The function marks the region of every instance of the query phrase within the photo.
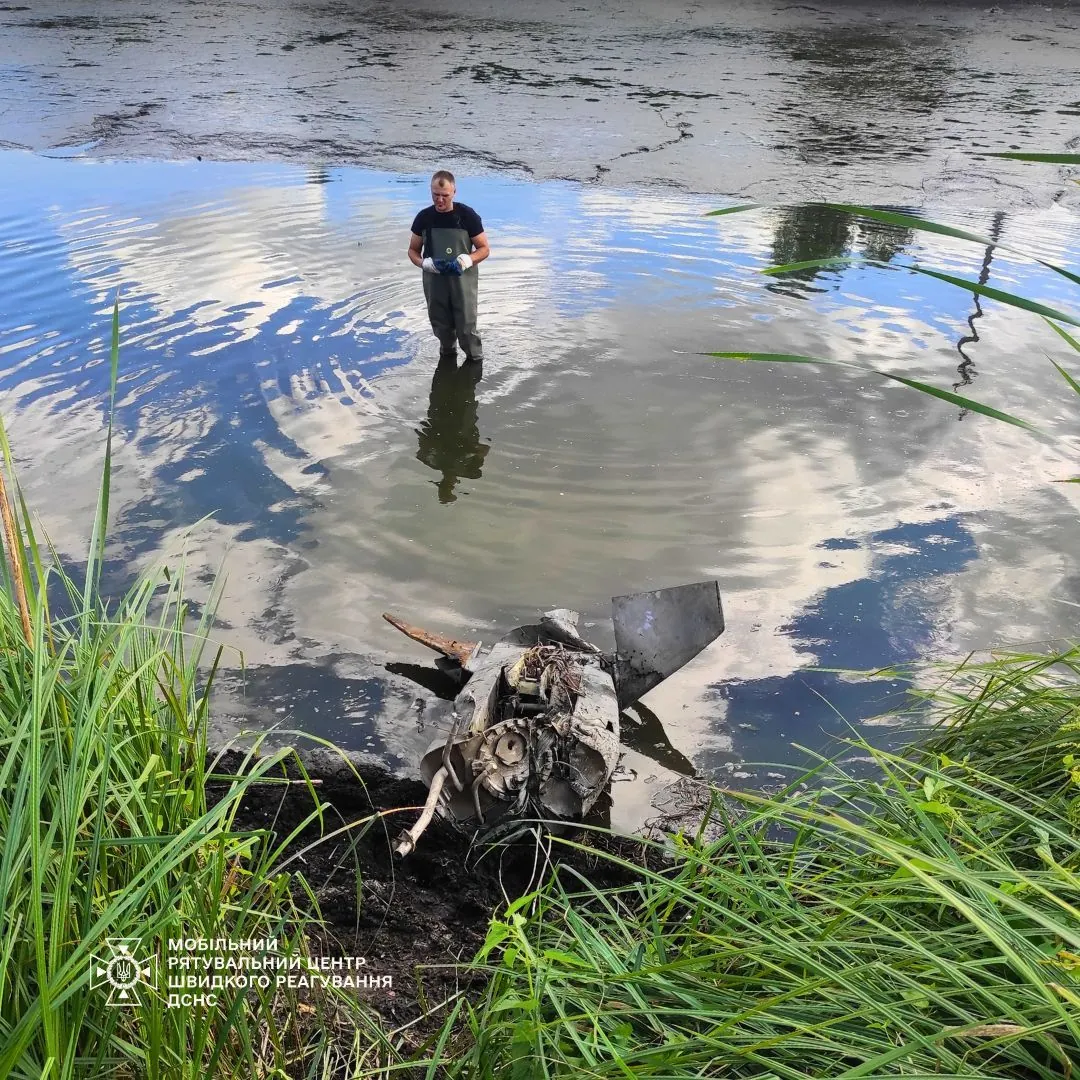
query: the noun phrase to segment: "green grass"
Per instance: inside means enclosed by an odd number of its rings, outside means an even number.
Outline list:
[[[802,1077],[953,1076],[1061,1078],[1080,1060],[1080,696],[1075,677],[1080,651],[1053,658],[1005,657],[955,672],[936,700],[943,726],[920,748],[900,757],[855,744],[878,765],[875,778],[853,777],[838,763],[822,763],[806,787],[794,787],[775,797],[717,792],[712,817],[716,838],[679,837],[674,867],[664,872],[644,871],[640,885],[608,891],[558,881],[512,905],[494,924],[478,962],[492,974],[486,993],[458,1032],[449,1074],[464,1077]]]
[[[107,522],[111,458],[111,426],[86,573],[77,581],[38,537],[13,480],[12,455],[1,425],[0,438],[15,506],[4,522],[4,588],[0,590],[0,1079],[85,1080],[95,1077],[177,1080],[328,1075],[336,1059],[331,1034],[345,1015],[352,1029],[366,1032],[369,1056],[383,1036],[343,995],[315,994],[299,1009],[296,991],[273,987],[220,991],[215,1003],[169,1002],[169,993],[192,993],[168,986],[170,938],[278,939],[281,956],[306,956],[305,931],[319,915],[315,897],[304,897],[304,881],[276,869],[288,838],[234,827],[239,802],[255,783],[278,783],[270,775],[286,753],[248,760],[247,776],[228,781],[226,795],[214,803],[207,788],[214,775],[206,761],[209,697],[218,656],[205,655],[214,603],[196,621],[188,610],[182,559],[145,573],[111,609],[97,596]],[[137,1005],[110,1006],[108,991],[93,984],[94,955],[110,957],[109,938],[138,938],[159,969]],[[119,327],[114,310],[112,362],[115,388]]]

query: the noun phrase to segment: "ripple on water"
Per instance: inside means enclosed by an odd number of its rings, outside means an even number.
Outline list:
[[[332,654],[386,689],[387,707],[365,704],[356,729],[299,710],[289,721],[377,745],[388,760],[407,760],[415,748],[399,727],[412,692],[385,675],[386,660],[420,658],[377,617],[387,607],[451,633],[493,635],[552,605],[577,606],[598,639],[610,634],[610,595],[719,576],[730,630],[702,661],[649,699],[670,747],[654,760],[636,743],[618,820],[640,813],[648,775],[662,780],[682,758],[703,769],[790,751],[779,736],[748,733],[771,708],[789,739],[820,744],[830,724],[809,702],[832,694],[853,721],[872,714],[873,694],[854,694],[815,667],[896,663],[932,648],[964,648],[992,638],[1000,611],[989,591],[1020,590],[1048,636],[1067,626],[1055,592],[1075,576],[1075,494],[1032,484],[1066,470],[1066,455],[854,371],[722,364],[699,354],[710,348],[830,355],[954,386],[1015,410],[1075,436],[1051,365],[1058,341],[1044,326],[905,268],[919,262],[1065,304],[1069,283],[1026,258],[884,228],[806,206],[706,219],[711,200],[492,179],[470,180],[465,198],[483,211],[495,255],[480,271],[485,377],[438,377],[417,271],[404,259],[409,221],[425,199],[426,179],[351,169],[328,170],[316,184],[303,168],[97,165],[11,156],[9,176],[26,175],[0,207],[1,283],[8,301],[0,321],[0,387],[31,501],[56,528],[60,549],[78,558],[90,519],[108,384],[109,317],[118,289],[123,319],[114,514],[119,560],[139,565],[208,514],[195,554],[199,577],[226,553],[236,572],[221,611],[252,665],[301,665]],[[1068,210],[951,217],[951,221],[1056,261],[1075,262],[1080,230]],[[802,270],[778,287],[756,272],[770,263],[856,253],[885,265]],[[991,535],[976,524],[1007,513],[1013,546],[979,555]]]

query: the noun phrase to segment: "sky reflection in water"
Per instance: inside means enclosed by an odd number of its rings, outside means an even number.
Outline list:
[[[631,734],[627,765],[639,781],[616,787],[615,822],[628,825],[644,814],[651,788],[685,767],[763,778],[743,761],[793,761],[792,741],[816,747],[896,700],[896,682],[858,683],[822,668],[877,668],[984,644],[1065,634],[1080,591],[1073,538],[1076,494],[1048,481],[1070,474],[1066,451],[850,371],[720,364],[699,355],[710,348],[833,355],[963,389],[1075,440],[1080,427],[1045,353],[1065,359],[1048,328],[942,283],[901,270],[858,265],[768,280],[754,272],[771,263],[857,253],[900,267],[913,260],[1068,306],[1066,284],[1030,261],[802,206],[709,220],[701,198],[463,177],[459,197],[481,211],[495,254],[481,272],[481,325],[488,357],[482,382],[437,369],[416,273],[404,257],[409,220],[425,199],[427,179],[366,170],[192,163],[97,163],[3,154],[4,315],[0,317],[0,394],[28,493],[61,551],[77,562],[89,530],[108,394],[107,335],[112,296],[120,289],[123,326],[112,582],[179,543],[197,521],[187,546],[202,592],[227,551],[221,637],[245,652],[247,695],[223,699],[242,722],[304,727],[408,768],[439,730],[439,706],[384,664],[427,662],[427,655],[381,623],[384,608],[455,635],[492,638],[550,605],[577,606],[598,643],[610,645],[610,595],[718,576],[730,627],[722,640],[647,700],[670,746],[657,746],[653,727]],[[968,212],[949,220],[1063,262],[1075,262],[1080,230],[1067,210],[1004,215]]]

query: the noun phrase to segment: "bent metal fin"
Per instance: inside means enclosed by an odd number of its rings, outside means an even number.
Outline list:
[[[703,582],[612,598],[612,612],[616,646],[615,682],[620,710],[625,708],[687,663],[723,632],[724,622],[718,581],[711,580]]]
[[[462,641],[414,626],[388,612],[383,612],[382,617],[394,627],[411,639],[447,657],[467,669],[481,647],[481,642]]]

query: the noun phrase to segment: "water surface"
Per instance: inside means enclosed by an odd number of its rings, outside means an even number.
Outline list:
[[[1055,174],[989,160],[986,153],[1021,148],[1062,151],[1080,138],[1080,7],[1074,2],[901,2],[734,0],[642,0],[630,6],[618,0],[533,0],[525,10],[516,0],[251,0],[225,5],[206,0],[36,0],[32,5],[10,0],[0,4],[0,31],[7,51],[0,66],[0,143],[32,149],[107,156],[348,163],[427,173],[442,163],[467,171],[722,193],[777,203],[824,199],[1016,207],[1078,197]]]
[[[451,634],[491,638],[549,605],[575,605],[599,643],[610,644],[607,601],[612,594],[717,576],[731,629],[697,663],[647,698],[656,718],[626,762],[641,778],[669,779],[670,768],[743,773],[742,761],[792,759],[791,741],[813,744],[880,709],[894,683],[858,684],[821,668],[874,668],[971,646],[1067,633],[1080,589],[1072,540],[1076,511],[1063,449],[855,372],[724,364],[699,355],[710,348],[758,348],[854,359],[946,385],[969,382],[983,400],[1035,418],[1064,437],[1078,432],[1045,353],[1061,355],[1049,329],[902,268],[916,259],[977,277],[987,253],[802,207],[708,219],[709,200],[490,178],[471,181],[461,195],[482,210],[497,253],[483,269],[484,380],[437,371],[416,271],[404,257],[403,225],[424,199],[425,179],[347,167],[315,170],[286,165],[70,162],[10,152],[3,163],[11,184],[0,229],[9,307],[0,339],[3,399],[30,498],[63,552],[79,557],[91,518],[106,401],[108,314],[118,289],[123,323],[113,553],[118,575],[186,542],[202,594],[222,561],[227,575],[219,632],[247,662],[246,698],[229,706],[243,721],[311,729],[406,769],[439,726],[422,689],[384,666],[428,658],[378,618],[386,608]],[[955,218],[1066,261],[1080,242],[1076,218],[1063,209]],[[998,253],[990,258],[989,282],[1065,304],[1062,281],[1030,261]],[[755,272],[769,263],[822,252],[824,246],[886,261],[775,282]]]
[[[123,0],[104,14],[93,4],[0,8],[14,59],[0,67],[0,289],[0,402],[30,501],[66,559],[85,557],[107,413],[109,316],[119,290],[123,331],[109,582],[116,589],[139,568],[184,547],[200,602],[220,569],[226,576],[217,635],[229,645],[218,708],[221,727],[285,725],[326,736],[407,772],[446,721],[439,702],[412,678],[430,657],[380,620],[383,609],[456,636],[492,639],[551,605],[578,607],[590,637],[610,646],[609,596],[716,576],[730,628],[699,660],[646,698],[639,727],[627,722],[626,782],[615,785],[614,823],[638,825],[659,786],[690,770],[746,783],[777,783],[781,771],[762,762],[792,762],[897,701],[896,680],[857,681],[836,669],[872,669],[1073,632],[1079,595],[1076,488],[1051,482],[1075,474],[1080,419],[1048,357],[1070,359],[1043,323],[909,270],[917,262],[1075,309],[1065,281],[1024,256],[869,224],[806,201],[830,195],[917,208],[1075,270],[1080,243],[1075,187],[1059,169],[995,161],[977,153],[1016,145],[1060,151],[1076,137],[1076,9],[1019,5],[994,15],[973,4],[900,9],[690,5],[682,11],[534,5],[528,25],[501,8],[256,3],[222,12],[202,3],[154,6]],[[461,172],[460,197],[482,212],[495,254],[481,269],[481,324],[488,358],[482,381],[437,369],[417,272],[404,257],[409,221],[425,200],[430,169],[447,163]],[[1042,440],[855,370],[721,363],[701,353],[743,348],[845,359],[953,388],[1040,423]],[[772,279],[757,272],[769,264],[840,255],[873,261]],[[718,219],[702,215],[750,196],[785,204]]]

